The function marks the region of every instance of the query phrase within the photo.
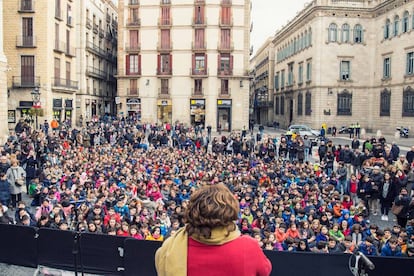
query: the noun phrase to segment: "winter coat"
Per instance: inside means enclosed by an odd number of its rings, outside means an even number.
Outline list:
[[[10,186],[10,193],[14,195],[22,192],[22,187],[25,185],[19,186],[15,185],[16,179],[22,177],[25,181],[26,177],[26,173],[24,169],[20,166],[16,166],[14,167],[10,167],[7,172],[6,175],[8,182],[9,180]]]
[[[5,180],[0,180],[0,202],[4,204],[9,202],[8,201],[10,200],[10,183],[9,183],[6,178]]]

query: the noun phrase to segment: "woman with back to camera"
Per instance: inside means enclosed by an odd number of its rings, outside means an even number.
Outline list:
[[[194,192],[185,213],[186,226],[177,231],[175,235],[166,240],[161,248],[156,251],[155,260],[157,272],[160,276],[172,275],[176,276],[187,275],[191,276],[216,275],[243,275],[247,276],[254,275],[269,275],[271,271],[271,264],[256,241],[250,237],[245,235],[241,236],[236,224],[239,213],[239,204],[235,197],[224,184],[207,185]]]

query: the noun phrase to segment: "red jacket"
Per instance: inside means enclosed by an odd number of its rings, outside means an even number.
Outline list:
[[[271,274],[272,266],[270,262],[264,254],[257,241],[248,236],[241,236],[238,238],[222,245],[208,245],[200,243],[189,237],[188,242],[187,273],[188,276],[198,275],[196,276],[227,276],[231,275],[246,276],[266,276]]]

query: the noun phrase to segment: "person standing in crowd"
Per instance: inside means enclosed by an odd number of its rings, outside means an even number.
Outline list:
[[[247,236],[241,236],[235,222],[238,218],[239,212],[239,203],[225,185],[221,184],[205,186],[195,192],[191,198],[185,216],[186,226],[176,232],[175,236],[166,240],[161,248],[156,251],[155,260],[157,272],[159,276],[170,275],[178,276],[183,275],[264,275],[270,275],[272,265],[258,245],[257,241]]]
[[[4,172],[0,172],[0,203],[4,206],[9,206],[10,198],[10,185],[9,181],[8,181],[5,173]]]
[[[25,182],[26,177],[26,173],[24,169],[20,166],[19,165],[19,161],[17,160],[12,160],[11,165],[6,174],[7,179],[10,184],[11,202],[11,207],[14,208],[17,206],[17,202],[20,202],[22,199],[22,188]]]
[[[394,204],[398,206],[403,206],[403,207],[400,212],[396,215],[397,219],[397,223],[402,227],[406,227],[406,226],[408,219],[408,213],[412,199],[408,194],[407,188],[402,187],[399,194],[396,198],[395,197]]]

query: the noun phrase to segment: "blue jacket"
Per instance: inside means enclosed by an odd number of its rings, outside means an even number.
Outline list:
[[[376,246],[373,244],[369,246],[368,247],[364,241],[359,247],[359,251],[368,256],[376,256],[378,255]]]
[[[392,250],[388,242],[382,247],[381,254],[381,256],[392,256],[396,257],[398,256],[402,256],[402,253],[400,247],[397,247],[395,251],[392,251]]]

